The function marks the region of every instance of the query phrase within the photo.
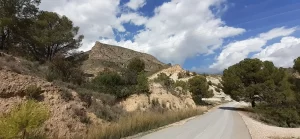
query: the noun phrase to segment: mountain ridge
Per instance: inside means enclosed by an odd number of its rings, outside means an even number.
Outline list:
[[[119,46],[116,46],[102,43],[97,41],[93,47],[90,51],[86,52],[89,56],[87,60],[83,62],[83,64],[82,68],[86,73],[95,75],[99,72],[105,70],[103,69],[107,68],[111,70],[120,71],[125,68],[131,59],[135,58],[139,58],[145,62],[145,68],[146,72],[155,72],[160,70],[164,68],[164,67],[168,67],[168,65],[158,60],[158,59],[151,55],[146,53],[139,52]]]

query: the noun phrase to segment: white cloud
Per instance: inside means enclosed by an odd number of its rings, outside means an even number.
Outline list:
[[[298,28],[291,28],[279,27],[281,28],[276,28],[269,31],[265,33],[261,33],[259,36],[261,39],[266,40],[270,40],[274,38],[276,38],[282,36],[287,36],[293,33]]]
[[[146,5],[146,0],[131,0],[125,5],[128,7],[134,10],[139,10],[137,9],[144,7],[142,6]]]
[[[73,19],[75,25],[80,27],[80,33],[85,36],[83,47],[79,50],[90,50],[96,40],[97,41],[113,44],[154,55],[164,62],[169,62],[182,64],[188,58],[203,54],[211,54],[223,44],[223,39],[241,34],[246,31],[244,29],[227,26],[218,15],[226,10],[225,0],[172,0],[163,4],[159,7],[156,7],[154,16],[149,18],[143,16],[137,12],[128,13],[121,10],[122,6],[119,0],[43,0],[42,2],[41,9],[58,12],[59,14],[68,16],[72,21]],[[131,23],[135,25],[144,26],[145,28],[137,33],[132,40],[122,40],[118,42],[115,39],[114,28],[119,32],[128,33],[122,24],[124,23]],[[132,0],[126,5],[134,9],[139,8],[145,5],[145,1],[136,1]],[[214,7],[214,12],[212,11],[212,7]],[[133,4],[137,5],[135,8]]]
[[[246,30],[239,28],[229,27],[219,18],[215,16],[211,9],[211,7],[220,5],[224,0],[173,0],[155,9],[155,15],[147,20],[147,21],[144,25],[145,29],[141,31],[135,36],[133,42],[130,41],[125,47],[132,48],[152,54],[165,62],[169,62],[182,64],[187,58],[195,56],[199,54],[208,54],[213,53],[213,51],[221,46],[224,38],[231,37],[242,33]],[[114,43],[117,45],[124,45],[123,41]],[[100,41],[108,42],[108,40],[102,40]],[[109,42],[114,42],[112,38]]]
[[[127,14],[123,14],[119,17],[119,21],[122,23],[126,23],[129,22],[134,24],[137,25],[144,25],[148,20],[147,18],[140,15],[136,13],[125,13]]]
[[[114,34],[113,29],[116,29],[121,32],[124,32],[125,30],[120,21],[116,16],[120,12],[119,7],[119,0],[71,0],[73,1],[67,0],[42,0],[40,7],[43,10],[54,11],[62,15],[66,15],[68,17],[73,21],[75,25],[80,27],[80,33],[85,36],[83,48],[80,50],[87,50],[91,48],[92,44],[101,37],[110,38],[114,38]]]
[[[211,65],[210,66],[211,69],[217,70],[221,71],[230,66],[237,63],[242,60],[248,57],[249,54],[255,52],[259,52],[261,51],[263,46],[265,46],[268,41],[275,38],[280,37],[287,36],[293,33],[298,29],[294,28],[286,28],[282,27],[280,28],[275,28],[265,33],[260,34],[256,37],[230,43],[224,47],[224,48],[217,58],[217,61]]]
[[[279,43],[275,43],[269,46],[265,46],[267,47],[261,51],[253,56],[254,58],[258,58],[265,61],[265,60],[272,61],[276,66],[281,67],[291,67],[293,64],[293,60],[300,56],[299,52],[300,48],[300,38],[297,38],[289,36],[290,37],[283,37]]]

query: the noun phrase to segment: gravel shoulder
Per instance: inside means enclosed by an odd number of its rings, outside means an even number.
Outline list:
[[[285,128],[272,126],[262,123],[251,118],[246,114],[242,112],[239,112],[239,113],[247,126],[252,137],[252,139],[274,139],[276,136],[276,139],[297,138],[299,138],[300,136],[300,128]]]

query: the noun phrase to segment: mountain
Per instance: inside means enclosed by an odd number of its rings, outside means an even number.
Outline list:
[[[137,57],[144,61],[146,66],[145,69],[148,73],[149,72],[153,73],[162,69],[166,67],[168,67],[168,65],[163,63],[158,60],[153,56],[145,53],[138,52],[125,48],[122,47],[105,44],[98,42],[96,42],[95,46],[89,51],[87,52],[88,56],[88,58],[85,62],[84,60],[82,68],[86,73],[90,74],[95,75],[100,71],[104,70],[106,68],[116,71],[120,71],[124,68],[126,67],[126,66],[132,58],[136,58]]]

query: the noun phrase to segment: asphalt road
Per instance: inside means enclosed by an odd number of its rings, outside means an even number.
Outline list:
[[[181,125],[174,126],[160,130],[144,136],[140,139],[251,139],[249,132],[244,122],[241,117],[237,112],[235,107],[237,104],[236,102],[232,102],[227,104],[223,105],[219,108],[211,111],[205,114],[194,119],[190,120],[185,123]]]

